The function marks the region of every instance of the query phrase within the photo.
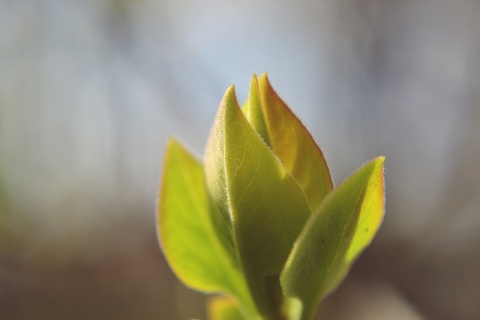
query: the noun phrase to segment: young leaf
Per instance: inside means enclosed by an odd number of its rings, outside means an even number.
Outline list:
[[[325,295],[336,287],[346,274],[354,260],[365,247],[370,243],[380,224],[383,217],[384,198],[383,167],[384,157],[379,157],[364,166],[344,182],[327,197],[320,208],[311,217],[302,231],[291,253],[281,276],[281,282],[283,290],[288,297],[297,298],[303,303],[303,312],[302,319],[312,319],[316,306]]]
[[[265,122],[262,111],[260,97],[258,80],[256,76],[257,75],[253,75],[250,86],[248,98],[243,108],[245,116],[249,122],[255,129],[262,138],[267,145],[270,145],[267,128]]]
[[[240,311],[238,303],[234,300],[227,297],[218,296],[208,299],[208,318],[212,320],[245,320],[245,319]]]
[[[271,311],[266,290],[265,277],[280,273],[294,242],[310,213],[308,205],[302,190],[249,123],[237,103],[232,86],[225,95],[220,105],[206,151],[205,168],[208,189],[215,202],[230,218],[237,251],[253,297],[260,311],[268,317]]]
[[[163,170],[163,181],[160,191],[157,219],[160,243],[168,262],[175,273],[185,284],[195,289],[207,292],[225,292],[238,297],[248,306],[250,304],[246,284],[240,272],[234,254],[227,251],[216,236],[217,234],[211,221],[210,214],[211,207],[206,189],[204,173],[202,165],[176,140],[171,137],[168,141]]]
[[[321,151],[309,132],[274,90],[270,83],[266,74],[263,74],[259,80],[259,89],[263,119],[266,124],[268,135],[268,140],[273,151],[279,158],[288,171],[299,184],[305,193],[312,212],[318,207],[328,193],[332,191],[333,185],[328,167]]]

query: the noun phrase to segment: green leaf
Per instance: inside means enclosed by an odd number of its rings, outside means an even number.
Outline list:
[[[265,122],[262,111],[259,90],[259,86],[257,76],[253,75],[250,86],[248,98],[243,108],[244,113],[247,119],[257,132],[260,135],[267,145],[270,145],[267,128]]]
[[[175,274],[187,285],[195,289],[207,292],[224,292],[238,297],[248,308],[253,309],[248,293],[245,281],[241,273],[235,254],[219,241],[218,232],[213,224],[211,215],[216,212],[209,199],[205,184],[205,177],[201,163],[192,156],[177,140],[170,138],[167,145],[163,171],[163,181],[160,192],[157,218],[160,242],[167,260]]]
[[[266,74],[263,74],[258,81],[261,104],[261,108],[263,116],[262,120],[266,123],[268,134],[268,141],[273,151],[279,158],[289,173],[299,184],[305,193],[312,212],[319,206],[327,194],[332,191],[333,185],[328,167],[321,151],[309,132],[274,90],[270,83]],[[252,82],[252,86],[257,83],[255,76]],[[255,105],[252,98],[251,107]]]
[[[228,297],[216,296],[208,300],[208,313],[209,319],[214,320],[243,320],[245,319],[240,311],[238,303],[234,300]]]
[[[289,257],[284,270],[281,275],[281,282],[283,290],[288,297],[299,299],[303,305],[303,312],[302,319],[312,319],[317,305],[323,297],[336,287],[344,277],[351,265],[361,252],[372,240],[383,219],[384,209],[384,202],[383,157],[379,157],[364,166],[345,181],[327,197],[320,208],[311,217],[302,231]]]
[[[303,192],[259,135],[249,123],[237,103],[233,86],[226,93],[220,105],[206,151],[205,166],[207,185],[211,195],[217,205],[230,219],[236,248],[253,297],[261,313],[267,317],[271,316],[271,309],[265,281],[266,277],[280,273],[294,242],[310,213],[308,205]]]

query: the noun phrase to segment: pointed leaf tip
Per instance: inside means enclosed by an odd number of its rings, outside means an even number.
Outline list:
[[[360,213],[355,232],[348,250],[346,253],[345,259],[347,264],[351,264],[371,242],[376,234],[383,221],[385,211],[384,176],[384,167],[385,157],[381,156],[374,159],[370,162],[373,168],[370,178],[365,188],[365,193],[361,206]]]
[[[259,85],[258,80],[255,74],[254,74],[251,81],[248,98],[243,109],[246,117],[249,123],[253,126],[255,130],[260,136],[267,145],[270,145],[268,133],[263,113],[262,108],[259,89]]]

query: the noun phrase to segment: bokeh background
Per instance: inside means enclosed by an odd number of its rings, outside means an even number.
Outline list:
[[[60,319],[178,319],[205,318],[204,296],[187,289],[172,276],[156,240],[155,208],[158,180],[167,135],[173,134],[201,156],[219,102],[226,88],[235,82],[239,100],[244,101],[251,75],[267,71],[275,88],[309,128],[323,150],[337,185],[361,164],[378,155],[386,155],[387,212],[383,227],[371,247],[365,252],[342,287],[327,299],[317,314],[330,319],[480,319],[480,85],[480,2],[475,0],[384,1],[380,0],[219,1],[129,0],[0,0],[0,316],[1,320]]]

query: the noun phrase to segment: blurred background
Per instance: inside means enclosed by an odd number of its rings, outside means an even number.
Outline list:
[[[201,157],[219,101],[227,87],[234,82],[240,102],[245,99],[251,75],[267,71],[275,88],[308,127],[323,150],[337,184],[366,161],[378,155],[386,155],[386,218],[377,238],[354,267],[346,282],[322,304],[317,317],[332,319],[480,319],[480,141],[480,1],[470,0],[383,1],[379,0],[221,1],[125,0],[0,0],[0,319],[176,319],[205,318],[204,296],[187,289],[172,276],[156,240],[155,211],[157,187],[167,135],[175,135]]]

